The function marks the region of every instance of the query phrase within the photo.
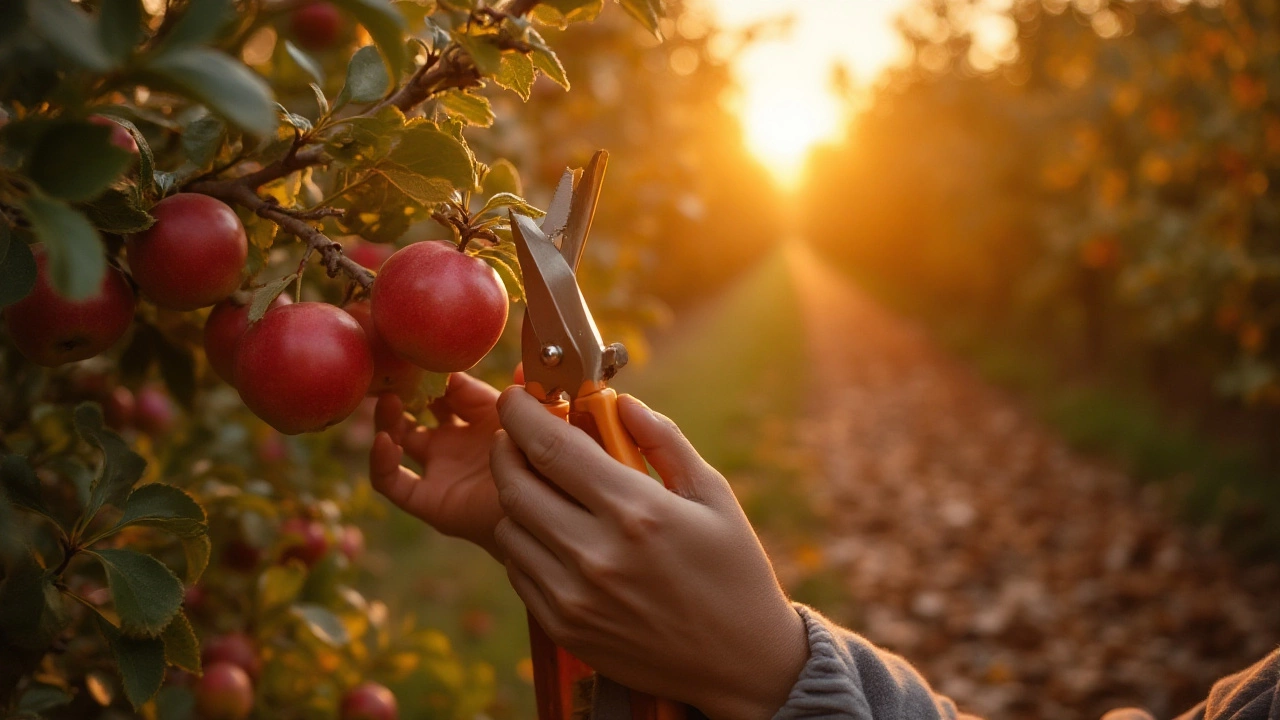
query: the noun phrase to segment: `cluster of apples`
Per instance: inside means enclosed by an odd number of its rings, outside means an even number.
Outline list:
[[[47,253],[39,246],[33,248],[38,268],[36,284],[29,296],[4,309],[5,320],[16,348],[32,362],[51,367],[92,357],[112,347],[129,329],[136,306],[135,288],[157,307],[183,312],[211,307],[204,329],[204,347],[210,365],[217,375],[237,389],[248,409],[285,435],[319,431],[349,417],[365,396],[391,392],[411,397],[425,372],[465,371],[485,356],[498,341],[508,317],[508,297],[500,278],[489,265],[448,243],[425,240],[397,250],[380,267],[369,300],[350,303],[345,309],[321,302],[292,302],[281,294],[258,322],[249,323],[249,307],[232,297],[241,287],[248,250],[246,231],[234,211],[217,199],[202,194],[180,193],[164,198],[150,210],[156,221],[147,231],[125,238],[129,275],[109,266],[97,293],[77,301],[57,295],[50,281]]]
[[[244,720],[251,715],[254,704],[254,687],[264,667],[256,644],[250,636],[241,632],[233,632],[215,638],[205,644],[202,654],[203,673],[193,687],[197,709],[204,720]],[[340,720],[397,720],[399,716],[398,703],[392,691],[379,683],[368,681],[349,689],[341,699]]]

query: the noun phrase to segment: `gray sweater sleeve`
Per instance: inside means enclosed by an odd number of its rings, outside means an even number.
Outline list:
[[[920,674],[903,658],[878,648],[867,640],[834,624],[806,605],[794,604],[803,619],[808,633],[810,656],[784,705],[774,716],[774,720],[794,720],[814,718],[856,718],[864,720],[977,720],[969,716],[958,713],[952,701],[934,693]]]
[[[838,626],[807,606],[793,604],[805,623],[811,654],[785,703],[773,720],[794,720],[814,718],[856,718],[860,720],[978,720],[973,716],[959,713],[951,700],[933,692],[927,682],[905,659],[881,649],[860,636]],[[1217,682],[1205,701],[1176,720],[1280,720],[1280,653],[1279,649],[1248,669]],[[1152,717],[1141,710],[1131,709],[1110,712],[1103,720],[1140,720]]]

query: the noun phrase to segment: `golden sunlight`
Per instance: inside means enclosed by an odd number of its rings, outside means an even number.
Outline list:
[[[735,72],[740,92],[730,101],[742,120],[748,148],[768,168],[783,188],[795,189],[809,153],[818,143],[834,138],[843,128],[847,107],[830,86],[833,67],[842,65],[859,85],[868,85],[884,68],[903,56],[905,50],[893,26],[894,19],[912,0],[702,0],[719,25],[731,33],[771,21],[787,20],[784,29],[768,33],[768,39],[752,43],[735,60]]]

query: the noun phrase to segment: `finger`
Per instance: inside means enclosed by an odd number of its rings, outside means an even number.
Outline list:
[[[417,474],[400,465],[403,453],[402,449],[394,443],[388,433],[380,432],[376,435],[370,455],[370,479],[374,489],[400,508],[433,525],[439,521],[439,509],[442,492],[441,488],[425,481]]]
[[[428,448],[431,436],[431,430],[423,426],[414,424],[410,430],[404,434],[402,445],[405,452],[418,463],[425,466],[428,462]]]
[[[549,413],[537,400],[521,387],[511,387],[501,394],[498,405],[501,424],[534,468],[594,513],[610,511],[636,501],[661,489],[642,474],[621,464],[609,456],[589,435]]]
[[[657,472],[669,489],[682,497],[711,503],[732,497],[732,490],[722,476],[707,464],[674,422],[665,416],[655,412],[639,400],[629,395],[621,395],[618,404],[619,416],[644,456]]]
[[[460,419],[471,424],[496,421],[496,405],[499,394],[496,389],[484,382],[465,373],[453,373],[450,377],[445,394],[441,401]]]
[[[393,393],[384,393],[379,396],[375,410],[375,430],[379,432],[387,432],[394,444],[401,444],[405,420],[405,415],[401,398]]]
[[[530,470],[522,453],[506,432],[498,431],[490,450],[490,467],[498,492],[499,503],[506,515],[518,523],[566,563],[575,562],[576,554],[574,548],[582,545],[585,537],[591,530],[591,518],[588,512],[554,489]]]
[[[558,623],[546,594],[533,578],[523,571],[509,558],[504,564],[510,584],[524,603],[529,612],[549,635],[553,632],[550,628]]]
[[[570,581],[571,573],[556,555],[525,528],[512,518],[506,517],[498,522],[494,530],[494,538],[495,544],[503,554],[509,564],[513,564],[537,583],[544,592],[544,597],[550,599],[553,588],[562,586]]]

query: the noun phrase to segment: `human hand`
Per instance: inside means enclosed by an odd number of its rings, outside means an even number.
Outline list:
[[[551,639],[605,675],[632,688],[693,705],[712,718],[768,718],[784,703],[809,654],[804,624],[785,596],[761,546],[725,479],[704,461],[672,422],[629,396],[619,398],[620,418],[651,465],[674,492],[612,459],[586,434],[550,414],[523,389],[508,389],[499,397],[499,413],[503,429],[494,440],[490,464],[505,518],[496,525],[495,540],[514,588]]]
[[[379,398],[375,414],[376,435],[370,454],[370,472],[373,487],[403,510],[426,522],[444,534],[473,541],[499,559],[493,539],[494,527],[503,516],[489,466],[489,452],[494,433],[499,427],[496,405],[498,390],[464,373],[453,373],[450,378],[444,396],[432,403],[431,410],[440,424],[432,430],[420,425],[404,411],[400,397],[387,393]],[[405,452],[423,467],[422,477],[400,463]]]

